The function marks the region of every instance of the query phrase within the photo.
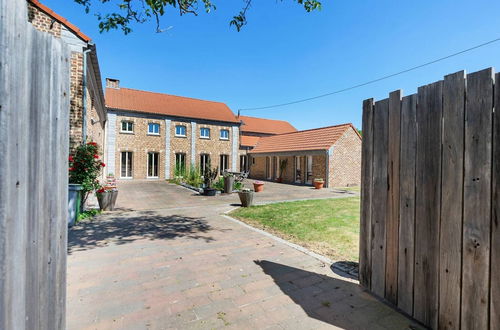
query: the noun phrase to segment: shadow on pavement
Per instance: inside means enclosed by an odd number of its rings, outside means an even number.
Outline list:
[[[163,216],[157,214],[153,211],[141,211],[131,215],[130,213],[125,215],[122,214],[112,215],[105,217],[98,217],[91,221],[86,221],[76,225],[69,230],[68,237],[68,252],[85,250],[108,245],[109,243],[118,244],[125,244],[142,239],[174,239],[180,237],[187,237],[193,239],[202,239],[209,243],[214,240],[211,236],[202,235],[213,229],[204,218],[191,217],[176,215]]]
[[[269,261],[253,261],[262,268],[265,274],[271,276],[282,292],[291,298],[310,317],[344,329],[370,329],[370,324],[386,316],[397,313],[389,307],[377,301],[366,293],[355,283],[342,280]],[[414,324],[402,316],[393,329],[398,329],[402,324],[404,329],[413,328]]]

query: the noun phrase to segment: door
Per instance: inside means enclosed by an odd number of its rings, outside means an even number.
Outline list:
[[[132,152],[130,152],[124,151],[126,152],[121,152],[121,178],[132,178],[132,166],[133,156]]]
[[[159,157],[159,153],[155,152],[148,152],[148,160],[147,177],[150,178],[158,178],[158,171]]]
[[[302,178],[301,161],[301,157],[296,156],[295,159],[295,181],[296,183],[300,183],[302,182]]]
[[[307,178],[306,182],[309,184],[312,184],[313,179],[312,174],[312,169],[313,157],[311,156],[307,156]]]

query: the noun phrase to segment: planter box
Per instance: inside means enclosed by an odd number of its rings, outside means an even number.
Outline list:
[[[249,207],[253,205],[254,192],[252,191],[248,192],[238,192],[239,197],[242,205],[244,207]]]
[[[100,209],[104,211],[113,211],[114,209],[118,193],[118,191],[108,191],[110,192],[99,193],[98,192],[97,197],[99,204]]]
[[[226,176],[228,177],[224,177],[224,193],[229,193],[229,194],[233,192],[234,178],[233,176]]]
[[[81,190],[83,189],[82,185],[76,184],[69,184],[68,187],[68,225],[71,226],[75,224],[78,217],[81,211]]]

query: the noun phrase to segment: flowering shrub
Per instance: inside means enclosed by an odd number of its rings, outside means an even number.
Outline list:
[[[87,198],[89,193],[100,188],[98,178],[105,164],[100,160],[99,153],[99,149],[96,142],[89,142],[86,144],[78,146],[74,154],[69,157],[69,183],[82,185],[82,191],[83,195],[82,202],[84,203]]]

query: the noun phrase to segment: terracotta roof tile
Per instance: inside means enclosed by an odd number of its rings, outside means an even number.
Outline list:
[[[244,132],[262,133],[269,134],[280,134],[292,132],[296,132],[298,130],[289,123],[290,122],[279,120],[275,120],[260,118],[244,116],[239,117],[242,122],[241,131]]]
[[[349,129],[353,129],[359,134],[351,123],[308,130],[301,131],[290,133],[271,136],[261,138],[255,148],[249,153],[267,153],[295,151],[327,150]]]
[[[220,102],[208,101],[190,98],[125,88],[106,88],[105,100],[108,108],[132,111],[173,116],[186,118],[203,119],[235,123],[239,123],[235,115],[226,104]]]
[[[44,5],[38,0],[29,0],[32,4],[45,13],[56,20],[57,21],[62,24],[67,28],[74,33],[80,38],[86,42],[92,41],[91,40],[91,38],[86,35],[77,27],[71,23],[66,19],[53,11],[53,10],[48,7]]]
[[[242,146],[249,147],[255,147],[258,143],[260,139],[260,137],[255,136],[251,136],[241,135],[240,145]]]

